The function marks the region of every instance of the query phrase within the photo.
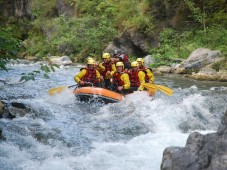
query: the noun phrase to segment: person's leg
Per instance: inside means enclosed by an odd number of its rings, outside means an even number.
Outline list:
[[[134,93],[133,92],[138,90],[138,87],[129,87],[131,88],[127,91],[130,93]]]
[[[113,91],[118,92],[117,85],[110,83],[109,89]]]
[[[105,83],[104,87],[108,89],[110,89],[111,84],[110,79],[104,79],[104,83]]]

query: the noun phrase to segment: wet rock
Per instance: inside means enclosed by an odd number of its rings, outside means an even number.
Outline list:
[[[222,119],[221,124],[218,129],[217,133],[212,133],[204,135],[197,132],[195,132],[189,135],[187,142],[185,147],[170,147],[165,149],[163,156],[161,167],[162,170],[183,170],[181,169],[188,170],[223,170],[227,169],[227,110]]]
[[[0,129],[0,140],[5,140],[5,138],[2,134],[2,129]]]
[[[160,66],[157,70],[158,72],[163,73],[170,73],[171,71],[171,67],[167,66]]]
[[[217,75],[217,71],[211,68],[203,68],[197,73],[193,73],[190,77],[197,80],[205,80],[214,81],[219,79],[220,77],[221,76]]]
[[[52,56],[50,57],[49,58],[49,59],[52,64],[63,65],[68,65],[72,64],[72,63],[71,59],[67,56],[61,56],[63,57],[56,56]]]
[[[6,118],[11,119],[16,118],[16,116],[22,117],[25,116],[25,115],[28,111],[27,107],[22,103],[14,102],[11,103],[7,102],[0,101],[0,118]]]
[[[161,169],[164,170],[201,170],[200,167],[201,166],[197,163],[198,157],[195,156],[197,155],[192,155],[189,149],[185,148],[177,147],[170,147],[166,149],[165,150],[163,156],[162,164],[161,165]]]

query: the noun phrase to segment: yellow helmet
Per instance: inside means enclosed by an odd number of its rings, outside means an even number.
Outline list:
[[[90,65],[95,65],[95,60],[91,59],[89,59],[88,61],[87,59],[87,64]]]
[[[139,65],[137,61],[133,61],[131,64],[131,67],[138,67]]]
[[[137,58],[136,62],[137,60],[137,62],[141,62],[143,66],[144,64],[144,59],[142,58]]]
[[[86,61],[91,60],[95,60],[91,57],[89,57],[86,59]]]
[[[110,57],[110,53],[103,53],[102,55],[102,59],[108,59],[109,61]]]
[[[124,70],[124,64],[121,62],[117,62],[116,65],[116,67],[121,66],[122,66]]]

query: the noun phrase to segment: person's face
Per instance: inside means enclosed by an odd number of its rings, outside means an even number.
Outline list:
[[[109,59],[105,58],[103,59],[104,63],[107,63],[109,61],[107,60]]]
[[[123,71],[123,67],[122,66],[118,66],[116,67],[117,71],[118,72],[122,72]]]
[[[138,67],[132,67],[132,68],[133,71],[137,71],[138,69]]]
[[[142,62],[140,61],[138,61],[139,67],[142,67]]]
[[[91,71],[92,70],[94,69],[94,65],[93,64],[89,64],[88,67]]]

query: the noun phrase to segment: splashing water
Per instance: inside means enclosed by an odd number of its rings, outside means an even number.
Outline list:
[[[86,169],[99,170],[123,170],[127,169],[136,170],[160,169],[162,154],[165,148],[169,146],[184,146],[189,133],[193,131],[206,132],[215,131],[220,123],[222,113],[226,110],[227,92],[227,84],[214,82],[200,82],[188,80],[180,78],[158,77],[156,83],[164,85],[174,89],[175,93],[170,97],[160,92],[156,93],[154,101],[145,92],[136,92],[125,97],[124,101],[117,103],[103,105],[99,103],[81,103],[77,101],[72,93],[72,89],[68,89],[63,92],[53,96],[49,96],[47,92],[49,88],[60,86],[69,86],[74,84],[73,77],[80,69],[72,67],[62,67],[49,75],[51,79],[45,79],[41,76],[38,76],[36,81],[26,82],[28,83],[9,86],[0,86],[0,92],[1,100],[7,100],[24,103],[31,110],[23,117],[17,116],[14,120],[4,119],[0,119],[0,129],[2,129],[5,140],[0,141],[0,167],[3,169],[21,169],[25,170],[36,169],[41,170],[52,169],[57,170],[64,169],[69,170],[73,169],[82,170]],[[20,79],[21,73],[33,71],[34,68],[38,68],[39,64],[31,64],[27,65],[17,64],[12,66],[8,73],[0,70],[0,78],[14,83]]]

